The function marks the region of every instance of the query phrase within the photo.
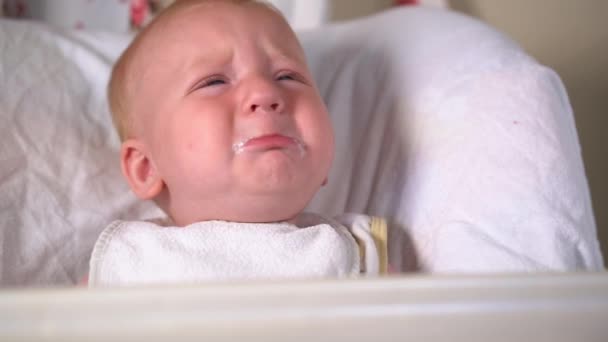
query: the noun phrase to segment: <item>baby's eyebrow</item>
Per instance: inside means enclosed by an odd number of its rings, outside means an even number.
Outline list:
[[[306,63],[306,58],[304,52],[297,42],[292,41],[288,39],[275,39],[270,42],[262,42],[265,46],[268,52],[271,59],[282,59],[291,61],[295,61],[301,63]],[[276,44],[278,40],[283,44]]]
[[[195,82],[197,78],[201,76],[199,72],[207,70],[214,69],[229,64],[232,59],[232,53],[221,53],[213,52],[215,53],[203,54],[198,54],[194,57],[186,60],[178,66],[178,72],[188,74],[187,81],[189,83]]]
[[[277,59],[279,60],[294,61],[301,64],[306,64],[306,60],[302,53],[299,53],[286,50],[282,49],[279,48],[272,52],[270,56],[273,60]]]
[[[194,57],[184,64],[185,69],[195,68],[199,68],[211,65],[220,65],[229,63],[233,57],[233,53],[228,50],[224,52],[218,50],[208,53],[199,53]]]

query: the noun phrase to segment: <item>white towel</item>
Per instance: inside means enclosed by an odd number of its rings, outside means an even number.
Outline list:
[[[369,273],[378,273],[377,267],[369,267],[370,261],[379,260],[372,239],[360,238],[365,234],[359,226],[354,234],[365,246],[365,260],[360,260],[359,245],[347,227],[335,221],[312,214],[301,214],[294,224],[284,222],[276,223],[239,223],[220,221],[204,221],[184,227],[162,226],[153,222],[137,221],[115,221],[103,231],[96,244],[90,260],[89,286],[125,285],[171,283],[176,282],[189,283],[214,280],[292,278],[337,277],[358,276],[365,267]]]

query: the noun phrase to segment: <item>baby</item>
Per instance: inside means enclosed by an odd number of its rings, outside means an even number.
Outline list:
[[[304,52],[294,33],[280,13],[269,5],[254,1],[180,0],[170,6],[136,37],[114,66],[109,86],[109,99],[114,122],[122,142],[120,158],[122,171],[132,191],[141,199],[153,200],[170,216],[170,222],[114,222],[104,230],[96,244],[90,261],[89,286],[203,281],[229,279],[346,276],[383,273],[386,269],[386,226],[382,220],[361,215],[345,215],[336,220],[301,212],[327,179],[334,153],[334,140],[329,116],[306,64]]]

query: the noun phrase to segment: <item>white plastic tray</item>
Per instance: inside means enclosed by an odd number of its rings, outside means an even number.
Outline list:
[[[531,341],[608,341],[608,275],[604,273],[489,276],[416,276],[361,280],[218,284],[203,286],[157,287],[90,290],[84,289],[11,290],[0,292],[0,341],[216,341],[339,341]]]

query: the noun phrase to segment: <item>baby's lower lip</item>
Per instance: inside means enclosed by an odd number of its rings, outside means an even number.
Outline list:
[[[279,134],[270,134],[268,135],[260,136],[248,140],[244,145],[245,148],[258,149],[268,149],[283,148],[288,147],[295,144],[295,142],[292,138]]]

